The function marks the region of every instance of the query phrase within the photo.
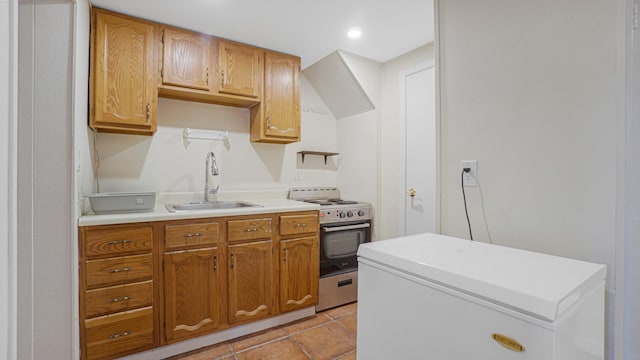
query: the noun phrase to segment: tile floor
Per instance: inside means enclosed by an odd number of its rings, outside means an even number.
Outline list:
[[[357,302],[318,313],[314,316],[254,334],[225,342],[170,358],[171,360],[274,360],[356,360],[356,324]]]

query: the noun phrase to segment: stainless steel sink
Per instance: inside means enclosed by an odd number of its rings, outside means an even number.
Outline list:
[[[166,209],[170,212],[192,211],[201,210],[215,210],[230,209],[252,207],[261,207],[261,205],[251,203],[242,201],[220,201],[218,202],[200,202],[177,204],[165,204]]]

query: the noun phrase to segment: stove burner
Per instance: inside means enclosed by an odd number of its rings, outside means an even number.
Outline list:
[[[322,206],[331,205],[343,205],[358,204],[358,202],[339,199],[307,199],[303,202],[318,204]]]
[[[304,202],[318,204],[322,206],[329,205],[333,205],[334,203],[327,200],[315,200],[312,199],[308,200],[304,200]]]
[[[327,201],[332,202],[335,204],[356,204],[359,202],[353,201],[351,201],[339,199],[330,199]]]

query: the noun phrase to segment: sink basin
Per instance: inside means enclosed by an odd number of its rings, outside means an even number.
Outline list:
[[[215,210],[230,209],[252,207],[262,207],[259,205],[241,201],[220,201],[218,202],[200,202],[194,203],[172,204],[166,204],[165,206],[169,212],[191,211],[200,210]]]

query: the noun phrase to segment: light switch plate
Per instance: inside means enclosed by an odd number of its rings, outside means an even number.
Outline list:
[[[463,186],[468,187],[472,187],[477,186],[477,175],[478,177],[477,168],[477,160],[461,160],[460,163],[460,171],[462,172],[464,168],[471,168],[470,172],[464,173],[462,177]]]

